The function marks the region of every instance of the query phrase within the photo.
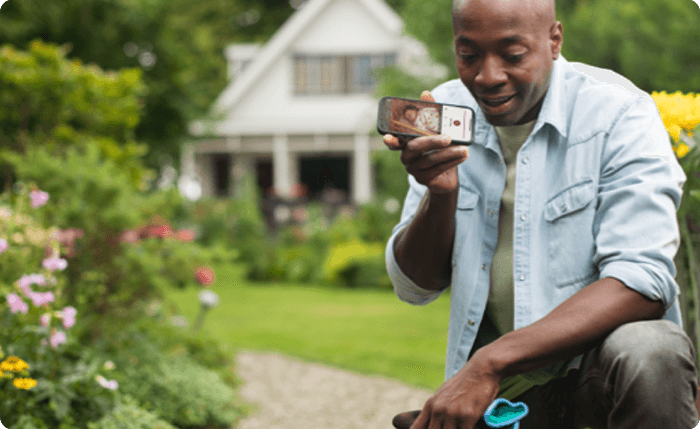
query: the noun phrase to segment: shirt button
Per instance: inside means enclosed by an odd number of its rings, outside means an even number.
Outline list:
[[[522,219],[520,220],[524,220],[523,221],[527,219],[527,215],[526,214],[522,214],[520,218]]]
[[[486,264],[482,264],[482,265],[481,269],[484,270],[486,270],[486,266],[487,268]]]
[[[524,157],[522,160],[523,165],[524,164],[528,164],[529,159],[528,157]]]
[[[561,210],[562,212],[566,212],[567,210],[567,206],[564,204],[561,205]]]
[[[522,274],[519,276],[519,280],[522,281],[524,281],[526,277],[524,276],[526,275]]]
[[[475,325],[475,321],[470,319],[468,322],[469,327],[470,326],[474,326]]]
[[[489,210],[488,213],[489,216],[493,216],[494,215],[494,211],[493,210]]]

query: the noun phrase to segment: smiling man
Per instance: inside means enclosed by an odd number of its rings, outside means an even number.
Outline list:
[[[447,428],[486,427],[480,417],[496,396],[527,403],[531,411],[520,424],[524,428],[570,427],[617,428],[692,428],[699,422],[694,403],[697,390],[695,351],[682,326],[673,258],[679,245],[676,214],[685,177],[672,152],[670,142],[652,98],[623,77],[610,71],[567,61],[560,54],[564,29],[556,20],[553,0],[456,0],[452,11],[456,60],[460,79],[442,84],[421,99],[468,106],[476,112],[474,145],[454,146],[443,136],[427,136],[404,142],[389,134],[383,139],[389,148],[400,152],[411,183],[401,219],[386,247],[387,268],[399,298],[412,304],[427,304],[451,286],[451,307],[445,383],[426,404],[414,423],[414,427]]]

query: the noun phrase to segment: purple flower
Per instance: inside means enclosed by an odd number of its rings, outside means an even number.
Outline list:
[[[33,274],[29,275],[23,275],[17,282],[18,286],[22,292],[26,297],[30,297],[33,293],[30,287],[33,284],[44,286],[47,282],[43,275],[39,274]]]
[[[42,286],[45,286],[47,282],[44,276],[40,274],[32,274],[28,276],[31,282],[31,283]]]
[[[46,204],[49,198],[49,194],[40,190],[30,191],[31,205],[35,209],[42,206]]]
[[[106,389],[115,390],[118,388],[118,382],[115,380],[108,380],[102,376],[97,374],[95,378],[99,384]]]
[[[6,250],[7,250],[9,246],[7,240],[2,238],[0,238],[0,254],[1,254]]]
[[[42,261],[42,264],[45,269],[52,271],[60,270],[64,270],[67,266],[67,260],[55,257],[50,257],[52,258],[47,258]]]
[[[66,343],[66,333],[60,330],[57,330],[51,335],[50,340],[51,347],[55,349],[56,348],[60,345]]]
[[[7,296],[7,301],[12,313],[15,314],[18,312],[22,312],[25,315],[28,311],[28,306],[16,293],[12,293]]]
[[[45,304],[51,303],[55,300],[55,296],[52,292],[38,293],[35,292],[30,295],[31,300],[32,300],[35,307],[39,307]]]
[[[72,327],[75,323],[75,317],[77,314],[77,310],[74,308],[70,306],[63,308],[62,314],[63,324],[64,328],[68,329]]]

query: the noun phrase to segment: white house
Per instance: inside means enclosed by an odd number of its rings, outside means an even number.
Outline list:
[[[237,181],[247,172],[254,174],[260,187],[282,197],[294,195],[299,184],[305,184],[311,198],[327,185],[346,191],[350,202],[362,203],[371,199],[373,191],[369,151],[386,149],[376,129],[377,99],[373,96],[374,82],[372,69],[395,64],[418,76],[441,77],[446,71],[431,64],[423,46],[403,33],[403,22],[392,9],[381,0],[309,0],[299,8],[267,43],[261,46],[252,44],[231,45],[227,50],[230,83],[213,105],[209,117],[190,125],[192,140],[182,147],[182,173],[195,177],[200,182],[203,195],[234,196]]]

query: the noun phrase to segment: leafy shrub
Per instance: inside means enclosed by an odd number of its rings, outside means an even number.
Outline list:
[[[139,406],[138,402],[130,396],[125,395],[112,411],[97,421],[88,423],[88,428],[93,429],[114,429],[118,428],[125,429],[172,429],[176,427],[158,417],[158,415],[148,411]]]
[[[324,279],[328,282],[351,287],[366,286],[378,286],[390,289],[391,285],[385,268],[384,255],[384,246],[380,243],[370,244],[355,240],[332,247],[324,266]]]
[[[233,389],[223,381],[219,374],[198,364],[186,354],[178,353],[179,349],[175,349],[170,353],[166,353],[158,336],[149,325],[136,325],[132,329],[113,334],[107,347],[109,352],[113,354],[116,367],[114,376],[120,381],[120,391],[133,397],[144,409],[152,412],[164,420],[180,428],[229,428],[239,417],[240,409],[234,405],[235,398]]]

